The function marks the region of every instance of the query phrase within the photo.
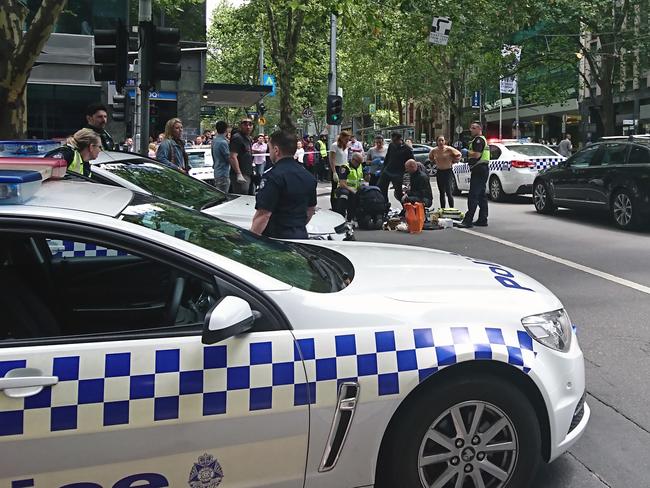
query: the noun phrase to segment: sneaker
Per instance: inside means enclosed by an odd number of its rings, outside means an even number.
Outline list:
[[[489,226],[487,221],[477,221],[473,223],[474,226],[485,227]]]
[[[460,221],[462,222],[459,222],[455,223],[456,227],[461,228],[472,228],[473,226],[474,225],[470,222]]]

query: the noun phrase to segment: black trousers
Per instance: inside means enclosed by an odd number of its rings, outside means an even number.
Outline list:
[[[487,195],[485,190],[489,174],[489,169],[487,164],[482,163],[477,165],[472,168],[468,201],[468,210],[463,221],[467,223],[472,223],[475,211],[479,206],[479,213],[477,221],[482,222],[487,222],[488,216],[488,204]]]
[[[446,199],[449,203],[449,208],[454,208],[454,199],[452,193],[452,187],[453,169],[446,169],[444,170],[438,170],[436,177],[437,186],[440,194],[440,208],[447,208],[446,203]]]
[[[403,194],[403,174],[396,176],[382,172],[377,185],[388,203],[388,188],[390,183],[392,183],[394,187],[395,191],[395,198],[401,202]]]

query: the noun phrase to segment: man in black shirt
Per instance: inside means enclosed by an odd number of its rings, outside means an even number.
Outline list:
[[[429,208],[432,204],[433,200],[432,191],[429,177],[422,166],[419,165],[414,159],[410,159],[405,164],[405,169],[410,175],[410,183],[405,195],[402,199],[402,203],[409,203],[422,202],[425,208]]]
[[[385,159],[383,169],[378,182],[379,188],[388,202],[388,187],[391,182],[395,190],[395,197],[401,202],[403,194],[403,177],[405,170],[405,163],[410,159],[414,159],[412,148],[404,144],[400,133],[396,132],[391,134],[391,142],[388,148]]]
[[[105,127],[107,123],[108,113],[106,106],[99,103],[88,105],[85,115],[87,123],[85,128],[92,129],[100,137],[103,150],[114,150],[115,144],[111,135],[106,131]]]
[[[470,186],[468,198],[468,209],[463,220],[458,227],[470,228],[474,225],[487,227],[488,211],[488,207],[487,196],[485,191],[489,174],[489,162],[490,156],[489,147],[486,139],[482,134],[482,125],[478,122],[473,122],[469,128],[473,138],[468,147],[468,161],[471,172]],[[481,208],[476,222],[472,222],[477,207]]]
[[[293,158],[297,147],[297,140],[295,135],[284,131],[277,131],[270,136],[269,143],[269,150],[274,166],[263,174],[259,190],[256,196],[256,209],[250,231],[269,237],[284,239],[308,239],[306,226],[314,214],[317,202],[316,191],[317,182],[313,175]]]
[[[232,193],[244,195],[252,194],[253,187],[252,183],[253,169],[252,143],[250,135],[253,123],[250,119],[242,119],[239,126],[239,130],[231,135],[230,144],[230,162],[231,166],[230,177],[232,188]]]

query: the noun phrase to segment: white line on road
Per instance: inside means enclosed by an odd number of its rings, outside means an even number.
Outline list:
[[[639,284],[620,277],[567,260],[541,251],[508,241],[486,234],[466,229],[456,229],[463,232],[508,246],[569,267],[601,278],[620,285],[648,294],[650,294],[650,287]]]

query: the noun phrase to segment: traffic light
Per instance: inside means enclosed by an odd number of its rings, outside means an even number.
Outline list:
[[[120,91],[126,84],[128,69],[128,31],[122,20],[118,20],[116,29],[97,29],[94,33],[94,76],[96,81],[115,81],[117,91]]]
[[[260,116],[264,116],[266,109],[265,105],[263,102],[259,102],[258,108],[258,112]]]
[[[337,95],[328,95],[327,100],[327,124],[332,125],[340,125],[342,121],[343,100],[341,96]]]
[[[180,32],[178,28],[157,27],[151,22],[141,22],[139,27],[141,31],[141,42],[144,42],[146,53],[146,63],[142,67],[145,71],[142,75],[141,79],[147,82],[151,88],[160,80],[170,80],[175,81],[180,79],[181,73],[181,68],[179,63],[181,58],[180,39]]]
[[[113,97],[112,109],[112,120],[120,122],[129,120],[128,114],[129,110],[129,99],[128,95],[124,95],[120,93],[116,93]]]

